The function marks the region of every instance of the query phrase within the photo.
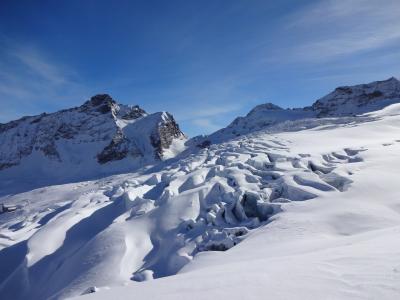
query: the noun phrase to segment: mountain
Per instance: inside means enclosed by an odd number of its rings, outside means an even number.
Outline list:
[[[20,181],[34,169],[36,181],[38,177],[47,178],[54,182],[74,179],[115,172],[128,171],[172,157],[183,148],[183,144],[186,138],[171,114],[164,112],[149,114],[138,106],[130,106],[119,104],[107,94],[94,96],[79,107],[59,111],[54,113],[22,118],[5,124],[0,124],[0,177],[15,178]]]
[[[376,81],[371,83],[352,86],[344,86],[336,88],[333,92],[318,100],[311,106],[311,110],[315,112],[318,117],[331,117],[355,115],[377,110],[381,109],[390,104],[399,102],[400,98],[400,81],[393,77],[392,77],[387,80],[381,81]]]
[[[186,149],[174,158],[151,167],[138,168],[132,172],[65,184],[47,186],[0,197],[5,212],[0,215],[0,296],[5,299],[65,299],[73,296],[79,299],[229,299],[396,299],[400,297],[400,270],[398,250],[400,246],[400,191],[398,187],[398,171],[400,167],[400,101],[396,100],[397,83],[383,91],[393,98],[377,98],[357,108],[361,98],[350,96],[349,100],[333,106],[334,116],[324,117],[319,108],[310,108],[286,110],[271,104],[260,105],[231,126],[212,134],[199,145],[200,139],[189,140]],[[149,129],[138,122],[150,117],[159,120],[158,114],[146,115],[137,108],[140,117],[118,126],[128,140]],[[95,153],[94,160],[97,167],[110,166],[115,162],[100,163],[97,156],[110,144],[105,142]],[[340,107],[350,102],[350,108],[367,110],[359,115],[350,110],[346,113]],[[126,113],[114,111],[118,121]],[[117,161],[128,162],[127,157]],[[152,147],[155,154],[160,148]]]
[[[195,141],[200,145],[206,141],[213,142],[249,133],[254,131],[269,128],[274,131],[273,127],[280,123],[281,128],[278,131],[283,129],[285,121],[287,126],[286,130],[292,130],[289,127],[292,121],[299,120],[321,118],[327,118],[348,117],[362,114],[381,109],[391,104],[400,102],[400,81],[393,77],[386,80],[351,86],[345,86],[339,87],[329,94],[317,100],[310,106],[302,108],[284,109],[271,103],[262,104],[255,107],[244,117],[238,117],[228,126],[207,137]],[[305,125],[310,126],[311,124]]]

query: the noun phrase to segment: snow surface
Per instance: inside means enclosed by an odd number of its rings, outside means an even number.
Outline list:
[[[358,117],[314,119],[292,119],[231,139],[214,140],[214,144],[202,149],[186,151],[154,168],[90,181],[41,188],[0,198],[1,203],[18,205],[16,212],[0,214],[0,294],[2,299],[61,299],[82,295],[82,299],[367,299],[396,299],[400,297],[400,191],[398,187],[400,163],[400,104],[394,104],[379,111]]]

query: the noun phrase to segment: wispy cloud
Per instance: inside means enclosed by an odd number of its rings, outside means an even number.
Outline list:
[[[242,105],[238,103],[233,103],[229,104],[221,104],[218,106],[209,106],[203,107],[199,110],[195,110],[192,114],[193,117],[206,117],[219,115],[228,113],[240,110],[242,107]]]
[[[365,0],[355,0],[351,1],[337,0],[324,0],[307,7],[296,13],[290,16],[286,30],[290,32],[295,32],[298,37],[298,41],[297,45],[289,50],[290,58],[295,60],[311,62],[320,62],[326,60],[331,60],[336,58],[395,45],[396,43],[400,42],[400,6],[398,1],[387,0],[383,1]]]
[[[75,101],[83,101],[83,97],[87,95],[85,87],[80,82],[78,75],[70,68],[51,59],[41,50],[30,45],[27,45],[13,41],[3,36],[0,36],[0,103],[2,107],[2,113],[0,116],[0,121],[4,122],[26,114],[33,114],[54,109],[64,108],[72,103],[61,103],[64,101],[70,102],[71,98]]]
[[[55,64],[51,62],[35,49],[28,49],[19,47],[14,49],[14,51],[10,54],[16,58],[19,62],[32,72],[35,76],[39,76],[46,80],[52,84],[66,84],[70,82],[71,72],[65,68]]]
[[[226,104],[221,103],[217,105],[215,103],[214,106],[209,104],[197,109],[192,109],[192,111],[187,111],[184,117],[180,118],[181,121],[188,122],[193,126],[197,128],[197,130],[203,133],[210,133],[219,129],[223,127],[227,121],[231,119],[230,114],[237,112],[244,107],[239,103],[224,103]]]

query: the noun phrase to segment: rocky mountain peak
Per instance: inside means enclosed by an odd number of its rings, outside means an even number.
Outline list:
[[[90,98],[89,102],[94,106],[98,106],[106,104],[109,105],[115,104],[116,103],[115,101],[110,95],[106,94],[99,94]]]
[[[382,81],[377,81],[366,84],[362,84],[350,86],[342,86],[337,88],[332,92],[316,101],[311,108],[316,112],[318,117],[320,117],[354,115],[380,109],[388,105],[400,101],[400,81],[393,77],[390,78]]]
[[[247,116],[249,116],[261,111],[273,111],[284,110],[281,107],[272,103],[268,102],[268,103],[258,105],[251,110],[248,114]]]
[[[99,94],[92,97],[81,106],[82,110],[85,111],[95,111],[104,114],[111,112],[115,113],[117,112],[119,108],[117,103],[110,95],[106,94]]]
[[[387,80],[377,81],[366,84],[362,84],[350,86],[342,86],[337,88],[332,92],[314,102],[312,106],[301,108],[284,109],[272,103],[267,103],[256,106],[245,117],[238,117],[230,124],[225,128],[219,130],[208,136],[195,138],[197,139],[192,142],[201,148],[209,145],[215,141],[225,140],[262,129],[275,127],[276,130],[290,129],[295,122],[298,124],[304,123],[294,128],[300,127],[304,129],[303,125],[312,126],[308,124],[319,124],[321,118],[328,118],[349,117],[361,115],[370,112],[379,110],[389,105],[396,103],[400,103],[400,81],[393,76]]]
[[[180,130],[172,115],[163,112],[159,113],[149,114],[137,105],[128,105],[120,104],[107,94],[99,94],[92,97],[81,106],[63,110],[53,113],[23,118],[4,124],[0,124],[0,172],[11,170],[16,174],[23,165],[40,163],[47,172],[53,168],[44,166],[62,164],[66,170],[82,174],[88,173],[88,177],[102,169],[105,173],[111,164],[113,171],[128,170],[161,160],[179,152],[176,148],[172,153],[169,148],[177,140],[186,140],[185,136]]]
[[[147,115],[146,111],[141,108],[137,105],[124,105],[119,103],[115,100],[108,94],[97,94],[85,102],[79,109],[84,112],[91,114],[106,114],[111,113],[111,117],[112,116],[117,119],[120,118],[126,120],[133,120]]]

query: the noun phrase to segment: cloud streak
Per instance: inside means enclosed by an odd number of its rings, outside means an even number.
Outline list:
[[[23,48],[18,48],[10,54],[15,57],[18,61],[32,72],[35,76],[39,76],[46,80],[52,84],[65,84],[69,83],[70,74],[59,66],[52,63],[42,55],[36,50]]]
[[[297,45],[288,51],[291,59],[300,61],[313,62],[318,62],[330,60],[340,57],[357,54],[361,52],[370,51],[394,45],[400,41],[400,7],[398,1],[385,0],[387,1],[359,0],[347,1],[339,0],[324,0],[307,7],[289,17],[289,21],[285,31],[295,32],[299,39]]]
[[[61,109],[70,104],[64,102],[83,100],[88,93],[86,88],[81,84],[77,73],[61,64],[53,62],[45,53],[37,48],[12,41],[3,36],[0,36],[0,103],[3,107],[0,117],[0,122],[5,122],[27,114],[34,114],[45,111]]]

